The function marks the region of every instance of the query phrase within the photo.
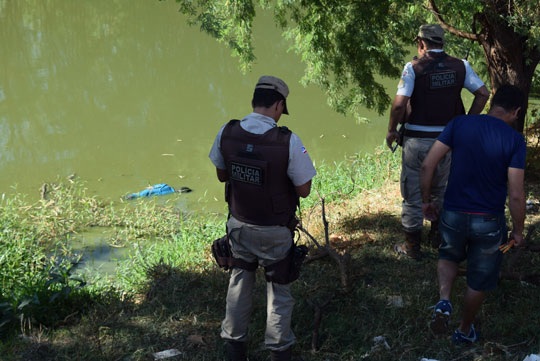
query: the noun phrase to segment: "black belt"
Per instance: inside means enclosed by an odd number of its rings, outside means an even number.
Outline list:
[[[436,138],[442,133],[437,131],[433,132],[416,131],[414,130],[405,129],[404,136],[408,137],[425,138]]]

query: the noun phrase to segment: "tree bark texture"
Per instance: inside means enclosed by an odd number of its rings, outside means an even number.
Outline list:
[[[515,125],[516,130],[522,132],[524,127],[524,123],[528,105],[528,97],[535,69],[539,61],[539,54],[538,49],[528,50],[526,46],[527,38],[515,33],[513,29],[499,19],[496,14],[491,14],[487,13],[477,18],[482,27],[478,40],[484,51],[486,61],[491,81],[491,87],[493,94],[501,85],[508,84],[514,85],[522,90],[526,96],[522,105],[518,120]]]

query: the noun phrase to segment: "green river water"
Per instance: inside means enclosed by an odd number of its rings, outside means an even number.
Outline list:
[[[281,31],[274,26],[270,14],[262,14],[255,21],[255,48],[258,59],[250,73],[241,74],[236,58],[231,57],[228,49],[194,27],[189,27],[174,1],[82,0],[2,0],[0,4],[1,63],[0,90],[0,193],[14,193],[13,186],[33,199],[38,199],[40,185],[74,173],[87,182],[90,193],[106,199],[115,199],[157,183],[167,183],[176,187],[187,186],[195,191],[180,198],[188,210],[223,210],[222,187],[216,180],[215,170],[207,156],[215,135],[222,124],[230,119],[248,114],[254,85],[261,74],[272,74],[287,80],[291,91],[288,102],[291,115],[282,117],[280,124],[288,126],[301,137],[314,162],[342,160],[346,154],[371,150],[384,141],[387,118],[366,110],[365,115],[372,123],[358,125],[353,118],[337,114],[327,105],[325,95],[316,87],[303,87],[299,82],[304,70],[298,56],[287,51],[289,44],[281,38]],[[397,80],[388,80],[387,86],[394,90]]]

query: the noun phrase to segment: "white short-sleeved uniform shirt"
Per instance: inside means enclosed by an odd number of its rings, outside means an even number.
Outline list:
[[[413,93],[415,80],[415,73],[411,62],[408,62],[405,66],[400,80],[398,84],[398,88],[397,95],[401,95],[411,97]],[[470,65],[466,60],[462,59],[465,66],[466,72],[464,84],[464,88],[473,93],[477,90],[484,85],[483,81],[479,78]],[[433,49],[427,51],[431,52],[442,52],[442,49]]]
[[[289,161],[287,170],[287,174],[294,186],[300,186],[306,183],[316,175],[316,171],[308,154],[300,139],[296,134],[292,133],[290,138],[289,151]],[[241,120],[240,125],[243,129],[251,133],[258,134],[263,134],[267,131],[277,126],[276,122],[271,118],[261,114],[252,112]],[[226,170],[226,165],[220,147],[222,133],[226,123],[220,129],[216,137],[210,152],[208,156],[217,169]]]

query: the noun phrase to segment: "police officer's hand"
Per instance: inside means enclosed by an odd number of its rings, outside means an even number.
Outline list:
[[[435,221],[438,219],[439,215],[439,208],[435,203],[431,202],[429,203],[422,203],[422,211],[425,218],[426,219],[430,221]]]
[[[513,239],[515,243],[514,243],[516,247],[518,247],[524,245],[525,241],[524,243],[523,233],[522,232],[518,232],[514,230],[512,230],[512,231],[510,234],[509,241]]]
[[[392,145],[394,141],[398,142],[399,138],[400,137],[398,132],[394,130],[395,131],[388,131],[386,138],[386,142],[388,147],[392,150],[393,149]]]

